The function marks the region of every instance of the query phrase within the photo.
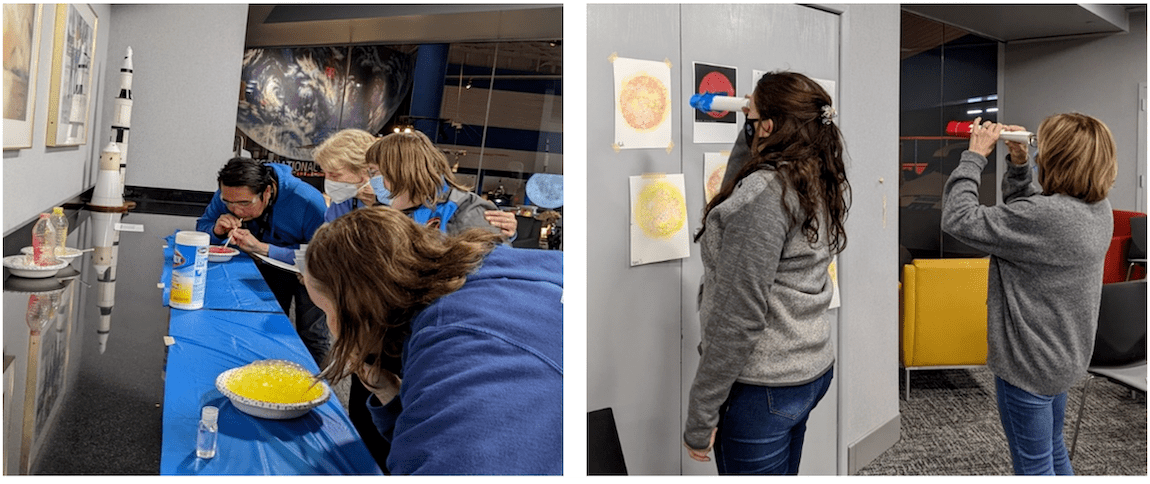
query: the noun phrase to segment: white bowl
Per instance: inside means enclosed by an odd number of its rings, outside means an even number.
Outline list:
[[[238,255],[240,251],[231,247],[215,246],[209,246],[208,258],[209,262],[226,262],[236,255]],[[223,253],[213,253],[211,249],[222,249],[227,249],[231,252]]]
[[[76,258],[82,256],[84,252],[78,249],[70,247],[66,247],[61,250],[57,250],[56,258],[66,262],[70,262]],[[35,250],[30,246],[26,246],[21,249],[22,254],[33,255]]]
[[[22,254],[4,257],[3,262],[4,266],[9,269],[12,274],[16,276],[30,278],[45,278],[55,276],[58,272],[69,264],[67,261],[60,261],[56,264],[51,266],[39,266],[33,263],[30,256]]]
[[[235,372],[247,366],[258,364],[284,364],[306,371],[300,364],[287,360],[270,359],[257,361],[245,366],[233,368],[218,375],[215,384],[216,388],[232,402],[234,406],[242,412],[255,417],[270,419],[289,419],[299,417],[306,414],[312,409],[326,402],[331,397],[331,388],[324,382],[318,382],[324,388],[321,396],[308,402],[294,403],[276,403],[257,400],[238,395],[226,387],[225,381]]]

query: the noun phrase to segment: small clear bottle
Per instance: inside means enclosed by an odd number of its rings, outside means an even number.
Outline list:
[[[63,207],[54,207],[51,216],[52,224],[56,231],[57,241],[57,245],[55,251],[58,256],[66,253],[68,231],[69,227],[68,221],[63,211]]]
[[[196,451],[197,457],[204,459],[210,459],[214,457],[217,448],[218,426],[218,408],[213,406],[206,406],[202,408],[201,419],[198,426],[196,446]]]
[[[58,242],[55,229],[50,219],[50,215],[46,213],[41,213],[38,220],[34,226],[32,235],[33,263],[40,266],[51,266],[57,264],[56,249]]]

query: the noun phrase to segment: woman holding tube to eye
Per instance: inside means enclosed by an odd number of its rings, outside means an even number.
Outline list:
[[[969,147],[944,187],[943,230],[969,245],[990,254],[987,305],[987,366],[994,372],[998,407],[1015,474],[1073,474],[1062,432],[1068,388],[1085,376],[1092,354],[1099,310],[1104,260],[1113,229],[1112,209],[1106,197],[1117,176],[1116,149],[1111,132],[1104,123],[1087,115],[1071,113],[1051,116],[1039,125],[1035,162],[1039,187],[1032,184],[1034,172],[1024,144],[1007,141],[1009,163],[1002,182],[1003,203],[988,208],[978,202],[980,174],[1002,131],[1022,131],[1022,126],[1006,126],[976,118]]]
[[[695,240],[700,243],[704,272],[699,298],[699,315],[701,327],[700,362],[691,388],[683,439],[691,459],[706,462],[713,446],[719,474],[797,474],[808,414],[825,394],[833,376],[834,352],[830,338],[830,318],[827,312],[833,293],[827,269],[834,254],[845,248],[846,236],[843,224],[849,207],[849,188],[843,160],[843,144],[828,93],[806,75],[775,71],[760,78],[751,97],[742,143],[747,143],[749,160],[739,160],[734,174],[705,208],[704,223]]]

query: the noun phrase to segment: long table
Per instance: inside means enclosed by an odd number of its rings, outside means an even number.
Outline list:
[[[317,374],[319,370],[256,268],[253,260],[242,254],[225,263],[209,263],[204,309],[195,310],[170,309],[168,350],[163,415],[163,442],[160,471],[162,475],[240,474],[249,475],[354,474],[382,474],[335,395],[322,405],[298,418],[283,420],[262,419],[240,412],[215,387],[215,378],[224,371],[261,359],[286,359],[300,364]],[[201,407],[211,405],[219,408],[219,433],[216,457],[206,460],[195,457],[195,442]],[[165,250],[167,265],[161,277],[167,299],[173,234]]]

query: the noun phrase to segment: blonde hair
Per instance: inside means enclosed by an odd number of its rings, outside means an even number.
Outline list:
[[[391,184],[390,191],[394,194],[405,194],[411,202],[433,208],[436,204],[444,184],[466,192],[469,188],[457,182],[445,155],[435,147],[427,136],[418,131],[388,134],[377,141],[367,150],[365,158],[368,163],[376,166],[385,180]]]
[[[385,355],[394,358],[401,356],[403,343],[410,332],[410,319],[437,299],[459,289],[500,241],[500,236],[476,228],[452,237],[419,224],[401,212],[384,205],[354,210],[317,229],[307,248],[305,276],[310,284],[330,300],[335,309],[335,336],[326,367],[320,376],[336,383],[374,357],[374,365],[382,368]]]
[[[314,150],[313,155],[314,161],[326,172],[347,169],[357,173],[366,172],[369,166],[365,159],[366,150],[378,139],[373,135],[366,131],[358,129],[346,129],[338,132],[326,139]]]
[[[1045,195],[1062,194],[1080,199],[1087,203],[1094,203],[1105,199],[1117,179],[1117,163],[1116,148],[1111,131],[1104,123],[1090,116],[1077,113],[1064,113],[1048,117],[1041,124],[1038,131],[1039,149],[1035,162],[1039,168],[1039,182]]]

